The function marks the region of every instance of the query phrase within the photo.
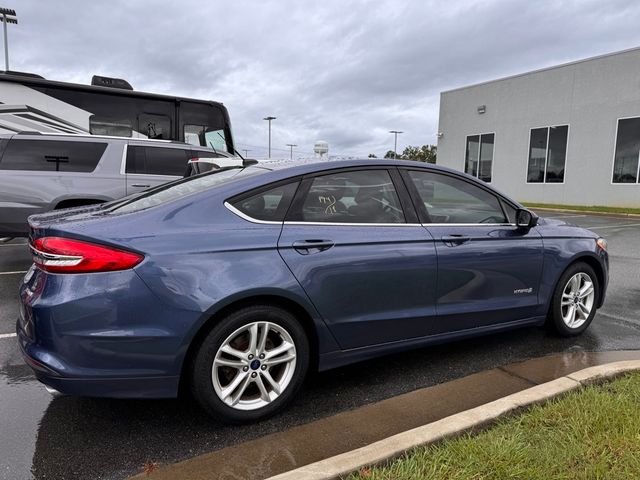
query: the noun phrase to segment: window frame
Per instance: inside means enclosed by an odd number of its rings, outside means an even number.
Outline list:
[[[525,174],[525,183],[528,185],[563,185],[566,183],[567,175],[568,153],[571,129],[570,123],[561,123],[559,124],[535,126],[530,128],[528,138],[526,155]],[[551,128],[564,127],[562,126],[567,126],[567,135],[565,149],[565,157],[563,181],[561,182],[547,182],[547,174],[549,158],[548,159],[549,149],[550,132]],[[546,127],[547,131],[545,154],[544,174],[542,182],[532,182],[528,180],[531,142],[531,135],[533,130],[541,129]]]
[[[303,176],[297,191],[291,203],[284,222],[285,225],[341,226],[369,227],[373,226],[384,227],[420,226],[419,220],[409,194],[396,166],[380,165],[382,166],[364,166],[340,168],[311,173]],[[314,222],[301,220],[301,213],[303,204],[310,189],[314,178],[322,176],[337,174],[355,171],[371,171],[374,170],[383,170],[388,173],[393,185],[405,218],[404,222],[396,223],[363,223],[341,222]]]
[[[488,131],[490,132],[479,133],[475,133],[469,134],[465,136],[464,153],[463,167],[462,170],[465,174],[469,175],[485,183],[490,184],[493,182],[493,168],[495,159],[496,141],[496,137],[497,135],[495,131]],[[491,180],[487,182],[483,180],[479,177],[480,167],[480,158],[482,147],[482,136],[486,135],[493,135],[493,149],[491,163],[491,167],[490,172]],[[468,138],[474,136],[479,136],[478,145],[478,164],[477,175],[473,175],[466,172],[467,160],[467,152]]]
[[[509,216],[506,211],[504,205],[506,204],[517,210],[522,207],[504,197],[490,187],[488,187],[488,183],[478,179],[474,182],[461,175],[444,171],[440,171],[433,169],[424,169],[408,167],[401,167],[400,172],[405,184],[411,195],[414,207],[418,213],[419,219],[422,225],[427,228],[448,226],[454,227],[467,226],[474,226],[493,227],[504,226],[515,227],[517,223],[442,223],[430,222],[421,197],[414,183],[409,174],[410,170],[424,173],[429,173],[453,178],[479,188],[496,198],[505,218],[509,221]]]
[[[636,186],[640,185],[640,151],[639,153],[638,164],[636,174],[636,183],[614,182],[613,178],[615,171],[615,160],[617,148],[617,143],[619,131],[620,120],[635,119],[640,119],[640,115],[636,115],[634,116],[617,117],[616,122],[616,130],[613,144],[612,163],[610,179],[610,184],[618,186],[619,185]]]
[[[303,176],[300,175],[291,177],[254,188],[228,198],[224,202],[224,206],[233,213],[243,219],[252,223],[271,225],[283,225],[299,191],[302,183]],[[252,217],[241,211],[232,204],[273,189],[291,183],[297,183],[296,189],[289,202],[283,221],[267,220],[262,220]]]

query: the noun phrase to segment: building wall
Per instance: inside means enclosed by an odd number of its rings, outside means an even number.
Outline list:
[[[441,93],[439,130],[442,134],[438,141],[438,163],[464,172],[466,140],[467,135],[495,132],[492,184],[514,198],[522,201],[579,205],[599,205],[640,207],[640,184],[612,184],[612,176],[617,122],[618,118],[640,116],[640,49],[627,51]],[[526,182],[530,128],[569,124],[564,184],[534,184]],[[486,104],[486,113],[478,114],[476,108]]]

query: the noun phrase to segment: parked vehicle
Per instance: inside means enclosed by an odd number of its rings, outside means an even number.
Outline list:
[[[556,220],[540,218],[480,180],[442,167],[414,162],[375,159],[228,168],[170,183],[132,198],[94,208],[32,216],[30,241],[35,265],[26,275],[20,293],[22,308],[17,330],[24,357],[42,383],[62,393],[91,396],[141,398],[177,396],[181,381],[208,412],[231,422],[255,421],[281,410],[297,392],[310,368],[324,370],[393,352],[525,326],[548,324],[563,336],[582,334],[604,301],[608,278],[607,242],[591,231]]]
[[[241,159],[222,152],[215,152],[209,148],[194,146],[179,142],[101,136],[21,133],[13,135],[0,135],[0,237],[26,236],[28,232],[27,217],[32,214],[58,209],[101,203],[124,197],[178,178],[183,176],[189,159],[196,156],[200,158],[211,157],[222,163],[242,165]]]
[[[219,151],[235,152],[228,111],[224,105],[217,102],[135,91],[126,80],[93,75],[92,85],[86,85],[47,80],[38,75],[18,72],[0,72],[0,133],[13,133],[25,131],[35,131],[45,133],[70,133],[117,136],[182,141],[196,145],[211,147]]]
[[[227,154],[221,154],[217,157],[203,156],[192,157],[188,162],[184,177],[187,177],[196,175],[227,167],[238,166],[238,158]],[[243,160],[243,166],[249,166],[249,164],[256,164],[258,161],[250,160]]]

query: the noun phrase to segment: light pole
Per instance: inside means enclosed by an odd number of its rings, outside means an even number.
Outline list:
[[[245,157],[248,157],[248,152],[252,151],[248,149],[243,149],[243,150],[245,153]]]
[[[297,147],[299,145],[295,144],[287,144],[285,145],[290,147],[290,158],[292,161],[293,155],[293,147]]]
[[[397,140],[398,134],[402,134],[403,132],[404,131],[399,131],[393,130],[388,133],[393,133],[394,135],[394,158],[398,159],[397,158]]]
[[[262,119],[268,121],[269,126],[268,127],[269,134],[268,147],[268,158],[271,158],[271,122],[277,118],[273,116],[268,116]]]
[[[8,23],[16,24],[18,23],[16,13],[13,9],[0,8],[0,13],[2,16],[0,20],[3,22],[4,34],[5,65],[5,71],[9,71],[8,43],[7,26]]]

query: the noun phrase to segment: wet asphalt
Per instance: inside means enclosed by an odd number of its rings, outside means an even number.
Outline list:
[[[110,400],[50,396],[35,379],[22,360],[14,337],[4,335],[13,333],[18,312],[16,293],[23,274],[30,264],[28,252],[21,239],[9,244],[0,244],[0,479],[118,479],[140,472],[147,463],[170,463],[240,443],[382,400],[500,366],[553,353],[640,349],[640,218],[539,212],[550,217],[561,218],[592,229],[608,240],[611,259],[611,278],[605,306],[599,311],[591,327],[577,339],[559,339],[538,328],[531,328],[399,354],[315,375],[307,383],[301,395],[287,411],[272,419],[255,425],[229,427],[209,418],[189,399],[153,401]]]

